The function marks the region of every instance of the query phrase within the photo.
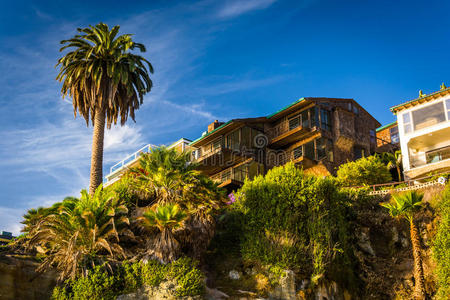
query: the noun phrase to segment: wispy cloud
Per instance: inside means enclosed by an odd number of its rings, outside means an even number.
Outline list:
[[[237,0],[233,1],[227,1],[224,6],[220,9],[218,13],[218,17],[223,18],[233,18],[252,11],[265,9],[272,5],[277,0],[248,0],[244,1]]]

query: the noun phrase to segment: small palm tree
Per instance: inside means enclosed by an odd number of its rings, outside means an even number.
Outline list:
[[[400,150],[396,151],[394,152],[396,153],[385,152],[382,154],[382,158],[385,162],[387,165],[388,169],[391,169],[396,168],[398,176],[398,180],[402,182],[402,175],[400,167],[401,167],[402,161],[402,155]]]
[[[111,267],[110,263],[120,258],[125,258],[125,254],[119,243],[119,234],[131,234],[128,228],[127,208],[118,201],[102,191],[101,184],[92,197],[84,189],[79,200],[62,202],[56,211],[44,217],[34,226],[29,230],[29,238],[24,241],[26,250],[39,247],[46,249],[44,262],[39,266],[38,271],[43,271],[54,265],[60,273],[59,280],[62,281],[69,278],[74,278],[78,275],[86,275],[88,270],[97,265],[105,265]]]
[[[106,24],[101,23],[78,30],[79,34],[68,40],[60,41],[64,45],[59,51],[72,48],[66,55],[58,60],[60,71],[56,79],[63,83],[61,91],[63,97],[69,95],[72,99],[75,117],[79,113],[89,125],[89,118],[94,126],[93,137],[89,192],[92,196],[102,181],[103,147],[105,120],[108,130],[112,123],[116,124],[119,117],[121,125],[124,125],[129,115],[133,119],[135,119],[135,112],[143,102],[143,96],[152,89],[152,82],[148,74],[153,72],[153,68],[149,61],[138,55],[131,53],[130,50],[138,49],[142,52],[146,51],[143,44],[133,42],[130,34],[126,34],[117,36],[120,26],[115,26],[110,30]]]
[[[410,225],[410,235],[412,244],[414,260],[414,270],[415,286],[414,295],[416,299],[425,299],[425,294],[424,275],[422,263],[420,235],[414,223],[414,213],[420,209],[422,205],[423,194],[421,194],[416,191],[410,191],[405,193],[392,195],[391,201],[387,203],[381,203],[381,205],[389,210],[389,214],[394,218],[400,219],[402,218],[408,221]]]
[[[157,205],[152,209],[148,209],[138,220],[144,228],[149,229],[156,228],[159,230],[159,234],[154,242],[153,249],[150,250],[154,255],[164,263],[167,263],[175,260],[178,256],[180,252],[180,247],[179,243],[175,238],[173,232],[174,230],[182,227],[183,223],[187,216],[185,212],[183,212],[177,204],[168,204],[166,205]]]
[[[183,211],[189,212],[189,216],[184,223],[183,229],[177,231],[176,239],[182,244],[184,249],[189,249],[192,253],[188,254],[198,257],[205,251],[214,234],[215,221],[213,215],[225,202],[224,190],[219,188],[217,184],[208,177],[196,170],[197,165],[190,161],[190,153],[179,153],[173,149],[168,149],[163,147],[153,149],[149,154],[144,154],[141,158],[139,167],[131,169],[130,174],[135,180],[134,188],[153,196],[152,200],[155,204],[164,205],[168,203],[177,203]]]

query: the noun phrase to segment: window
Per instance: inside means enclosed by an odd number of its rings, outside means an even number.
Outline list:
[[[315,152],[314,145],[314,141],[313,141],[306,143],[304,146],[304,156],[310,159],[314,160],[315,158]]]
[[[323,109],[320,110],[321,114],[321,128],[327,130],[327,131],[331,131],[331,115],[330,111]]]
[[[295,129],[296,128],[300,126],[300,116],[298,115],[294,117],[289,119],[289,130]]]
[[[238,150],[240,149],[239,136],[239,130],[235,130],[235,131],[229,134],[226,139],[226,148],[227,148],[231,150]]]
[[[376,137],[375,130],[372,129],[369,131],[370,135],[370,141],[371,143],[375,143],[376,141]]]
[[[305,110],[300,113],[302,125],[303,128],[306,128],[311,127],[309,125],[308,110]]]
[[[219,149],[222,145],[222,138],[218,138],[220,139],[216,139],[212,144],[212,149],[213,147],[212,151],[213,150]]]
[[[450,121],[450,99],[448,99],[444,102],[446,102],[447,116],[447,120]]]
[[[303,148],[304,147],[300,146],[294,149],[293,150],[293,158],[295,159],[299,158],[303,156]]]
[[[400,143],[399,142],[399,135],[398,126],[395,126],[389,129],[390,135],[390,139],[392,144]]]
[[[357,106],[353,105],[353,113],[358,114],[359,112],[359,110]]]
[[[418,130],[429,127],[434,125],[445,121],[446,119],[443,102],[438,103],[434,104],[416,110],[412,112],[413,123],[414,125],[414,130]]]
[[[365,149],[361,147],[357,146],[355,146],[353,150],[354,150],[354,158],[355,160],[357,159],[361,159],[359,158],[365,157]]]
[[[411,120],[411,116],[409,112],[408,113],[404,113],[402,116],[403,120],[403,125],[405,134],[410,133],[412,130]]]
[[[251,148],[252,144],[251,132],[251,128],[247,127],[243,127],[241,130],[241,138],[242,142],[241,143],[243,147],[244,145],[247,149]]]
[[[320,138],[316,140],[317,156],[318,160],[320,160],[326,157],[326,139],[324,138]]]

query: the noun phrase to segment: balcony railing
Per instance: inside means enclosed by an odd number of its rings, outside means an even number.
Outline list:
[[[241,182],[244,182],[245,178],[249,175],[245,167],[231,167],[229,168],[224,170],[219,173],[215,174],[211,177],[212,180],[218,183],[222,183],[227,181],[229,180],[233,180]]]
[[[420,167],[426,165],[435,163],[448,159],[450,159],[450,146],[446,146],[441,148],[426,152],[425,155],[415,155],[411,156],[411,164],[412,168]]]
[[[296,117],[288,120],[283,121],[272,128],[268,129],[267,132],[268,137],[270,140],[273,139],[290,131],[299,128],[309,128],[309,120],[307,119],[302,121],[301,115]]]
[[[148,153],[150,152],[152,147],[155,147],[150,144],[147,144],[147,145],[141,148],[132,154],[128,156],[121,161],[114,165],[110,168],[110,173],[109,175],[116,172],[121,169],[138,159],[141,153]]]
[[[273,151],[268,153],[268,161],[270,166],[280,166],[286,164],[287,162],[299,160],[303,158],[303,150],[304,152],[303,146],[300,146],[296,148],[289,151]]]

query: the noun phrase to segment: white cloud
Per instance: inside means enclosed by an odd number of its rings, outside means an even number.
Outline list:
[[[248,12],[257,10],[261,10],[265,9],[273,4],[277,0],[247,0],[243,1],[239,0],[229,1],[222,7],[218,13],[219,18],[231,18],[236,17]]]

